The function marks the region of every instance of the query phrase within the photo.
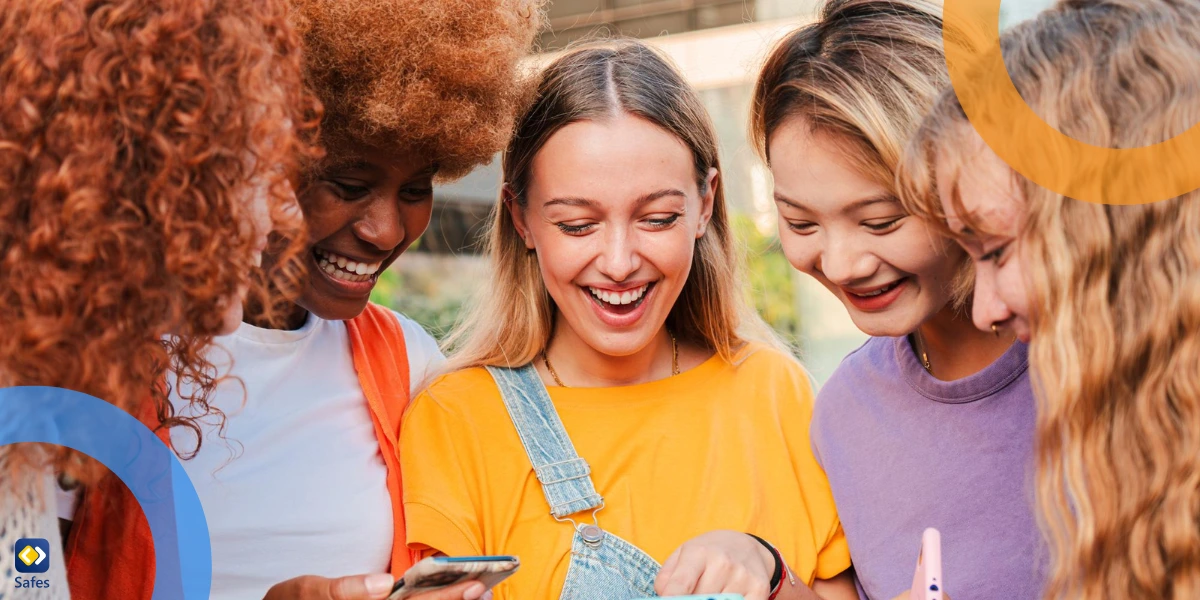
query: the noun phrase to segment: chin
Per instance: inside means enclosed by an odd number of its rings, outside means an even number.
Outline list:
[[[222,326],[216,335],[221,336],[232,334],[236,331],[243,321],[243,308],[240,303],[236,303],[228,309],[227,309],[223,317]]]
[[[298,303],[304,309],[322,319],[328,321],[344,321],[354,319],[365,310],[368,300],[349,302],[343,300],[334,301],[326,299],[319,299],[311,300],[302,298]]]
[[[922,321],[910,318],[904,311],[893,310],[884,312],[865,313],[851,309],[850,315],[851,319],[859,330],[872,337],[902,337],[908,335],[917,329]]]

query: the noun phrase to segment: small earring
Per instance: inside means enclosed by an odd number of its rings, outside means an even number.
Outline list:
[[[996,337],[999,337],[999,334],[997,326],[995,324],[991,324],[991,329],[993,333]]]

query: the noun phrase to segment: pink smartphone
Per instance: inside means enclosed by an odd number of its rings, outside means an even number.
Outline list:
[[[942,576],[941,545],[939,530],[932,528],[928,528],[923,532],[922,543],[912,585],[910,600],[942,600],[944,583]]]

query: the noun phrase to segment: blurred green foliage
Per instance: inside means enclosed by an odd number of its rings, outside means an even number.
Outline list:
[[[735,237],[743,246],[746,259],[746,278],[748,285],[746,292],[751,303],[767,323],[790,345],[797,346],[800,340],[801,324],[795,279],[796,273],[782,252],[776,235],[762,234],[749,215],[735,213],[732,218]]]

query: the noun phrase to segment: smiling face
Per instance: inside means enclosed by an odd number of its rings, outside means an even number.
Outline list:
[[[793,267],[814,277],[843,302],[856,326],[867,334],[877,336],[899,336],[909,334],[950,302],[953,280],[963,258],[961,251],[951,242],[937,235],[924,221],[909,216],[889,189],[861,172],[848,157],[845,144],[827,134],[813,131],[805,118],[791,118],[778,128],[770,140],[771,167],[775,183],[775,199],[780,218],[780,241],[785,254]]]
[[[358,316],[364,308],[380,274],[427,229],[432,212],[432,180],[436,168],[416,155],[397,155],[361,145],[357,152],[323,170],[300,197],[309,233],[310,246],[303,258],[310,273],[296,304],[324,319],[345,320]]]
[[[702,191],[691,152],[680,139],[644,119],[623,114],[603,121],[581,121],[567,125],[551,136],[533,159],[524,208],[510,202],[515,224],[528,249],[536,250],[542,278],[559,311],[558,335],[573,335],[598,352],[611,356],[629,356],[647,347],[664,324],[689,275],[697,239],[703,235],[711,214],[717,173],[710,169]]]
[[[960,236],[959,241],[974,263],[976,276],[972,317],[977,328],[990,332],[993,325],[1000,329],[1011,329],[1022,342],[1029,343],[1031,335],[1029,289],[1024,276],[1019,238],[1023,217],[1023,195],[1011,170],[972,130],[958,137],[964,142],[954,149],[959,157],[967,157],[966,161],[937,160],[936,175],[940,198],[950,229]],[[961,202],[961,208],[953,201],[956,192]],[[950,166],[961,163],[957,171]]]

